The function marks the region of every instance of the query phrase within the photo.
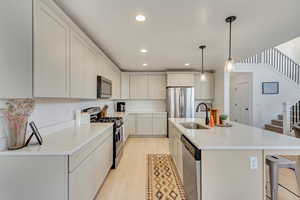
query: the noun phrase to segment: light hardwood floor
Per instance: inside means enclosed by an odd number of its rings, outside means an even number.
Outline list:
[[[116,170],[111,170],[105,182],[99,192],[95,200],[143,200],[145,199],[147,171],[146,160],[146,155],[153,153],[169,153],[169,146],[168,139],[164,138],[129,138],[125,146],[124,150],[124,154],[121,160],[120,164]],[[296,180],[295,175],[293,171],[289,169],[280,169],[279,182],[282,186],[279,186],[278,200],[300,200],[292,193],[299,194]],[[289,192],[288,190],[293,191]],[[283,188],[286,187],[287,189]]]
[[[146,155],[153,153],[153,154],[160,153],[169,153],[169,143],[167,138],[129,138],[126,145],[124,149],[124,153],[120,163],[117,169],[110,172],[105,182],[99,192],[95,200],[145,200],[146,184],[147,171],[146,160]]]

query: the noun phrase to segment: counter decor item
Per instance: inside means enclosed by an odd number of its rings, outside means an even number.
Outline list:
[[[9,100],[7,103],[7,109],[3,111],[4,116],[6,123],[6,128],[8,143],[8,149],[11,150],[16,150],[24,147],[25,145],[26,134],[28,119],[34,108],[34,103],[33,99],[15,99],[13,100]]]
[[[220,124],[219,119],[219,110],[217,109],[211,109],[211,114],[213,117],[214,123],[215,125]]]
[[[100,118],[104,118],[108,116],[108,105],[105,105],[101,111],[100,114]]]
[[[31,135],[26,142],[25,146],[29,146],[28,145],[31,141],[32,137],[35,136],[37,141],[39,145],[42,145],[43,144],[43,140],[34,122],[33,121],[29,123],[30,127],[32,131],[32,134]]]
[[[225,124],[228,118],[229,117],[225,114],[221,114],[220,117],[220,124]]]

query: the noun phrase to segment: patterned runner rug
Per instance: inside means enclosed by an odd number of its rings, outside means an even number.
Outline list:
[[[187,200],[184,193],[183,185],[181,181],[180,177],[173,161],[170,155],[166,154],[148,154],[147,157],[148,179],[147,182],[147,191],[146,200]]]

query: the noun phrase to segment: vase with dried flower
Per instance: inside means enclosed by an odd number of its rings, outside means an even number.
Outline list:
[[[24,147],[26,138],[26,134],[28,119],[34,108],[34,101],[31,99],[17,99],[13,100],[9,100],[7,103],[7,108],[4,112],[5,119],[6,119],[7,128],[6,128],[8,140],[8,149],[11,150],[16,150]]]

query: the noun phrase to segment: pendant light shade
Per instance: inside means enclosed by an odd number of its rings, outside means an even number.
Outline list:
[[[226,60],[225,68],[225,72],[232,72],[234,69],[234,62],[231,55],[232,51],[231,53],[232,41],[232,31],[231,33],[232,27],[232,21],[233,23],[236,19],[236,16],[230,16],[225,19],[226,23],[229,23],[229,54],[227,62]]]
[[[205,75],[204,68],[204,49],[207,47],[205,45],[201,45],[199,48],[201,49],[202,61],[202,68],[200,77],[200,81],[204,82],[205,81],[207,80],[206,73]]]

